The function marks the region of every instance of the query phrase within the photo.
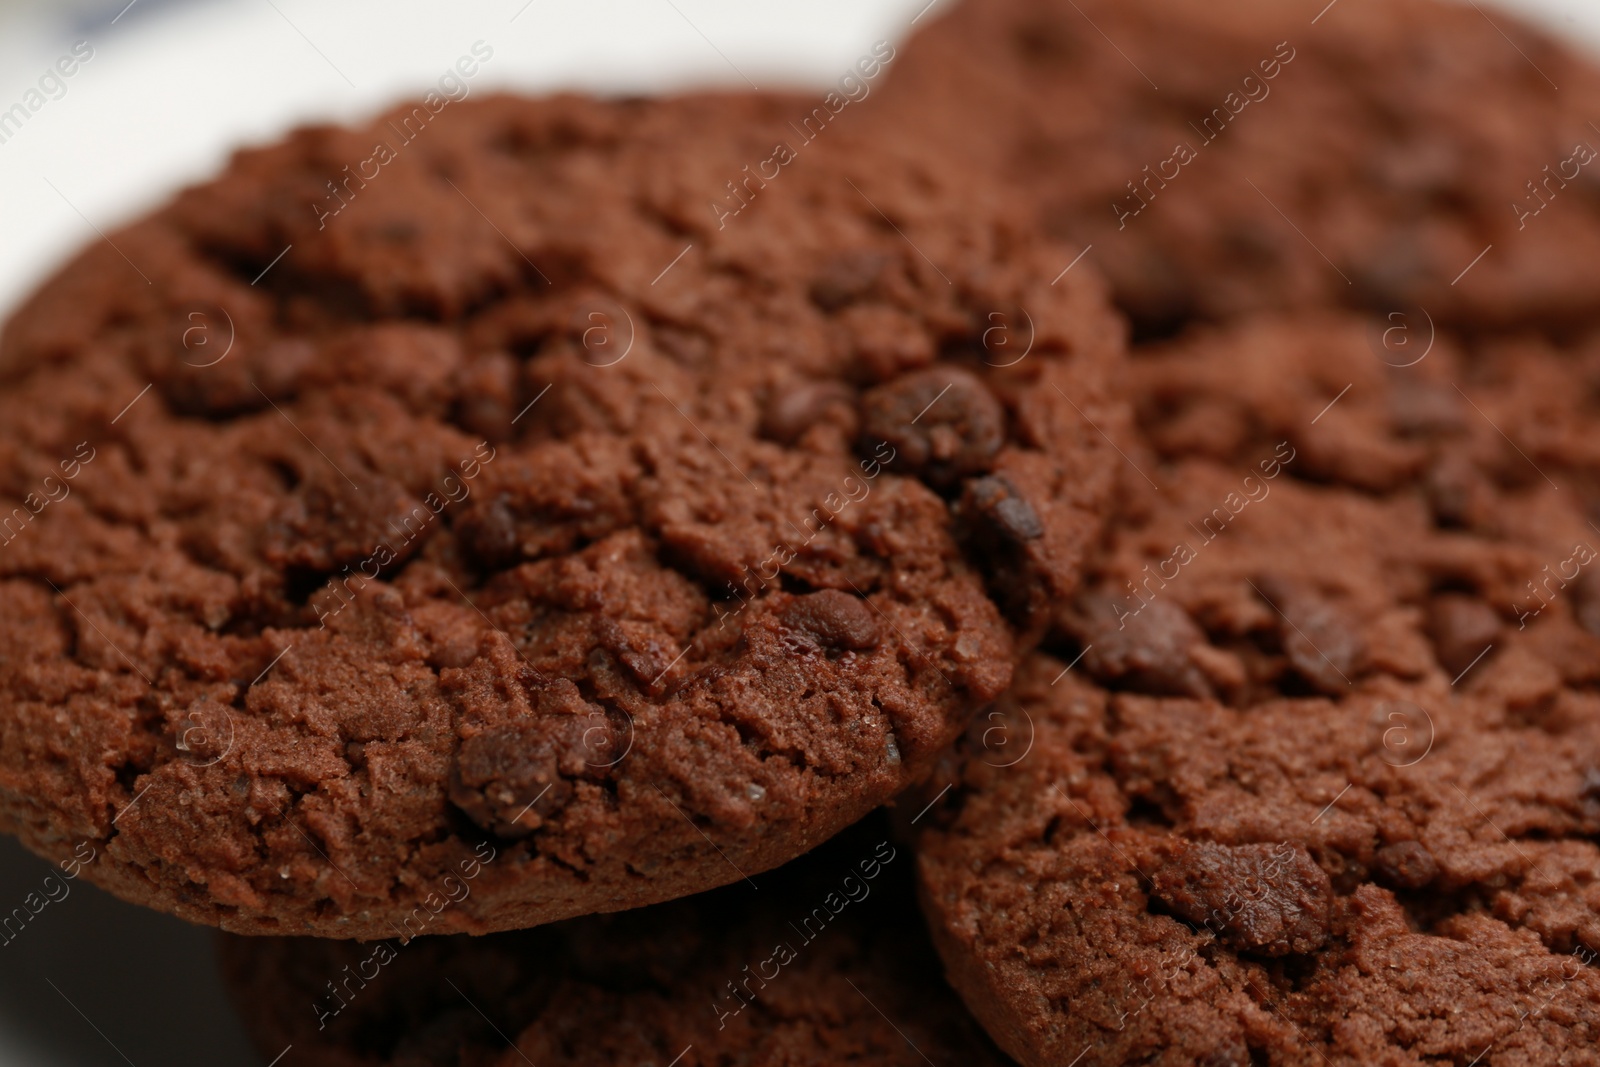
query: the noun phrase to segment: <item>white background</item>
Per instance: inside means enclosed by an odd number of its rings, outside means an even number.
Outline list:
[[[0,111],[8,109],[75,40],[90,41],[95,57],[0,150],[0,316],[78,247],[218,170],[234,147],[271,140],[302,121],[357,119],[424,88],[480,38],[495,49],[472,90],[577,88],[609,93],[654,92],[684,86],[823,86],[879,39],[900,40],[928,0],[472,0],[464,3],[381,0],[138,0],[124,11],[125,0],[0,0]],[[48,1065],[264,1064],[247,1046],[211,970],[209,932],[118,902],[79,881],[66,901],[51,904],[0,952],[0,1067]],[[1600,6],[1589,0],[1501,0],[1559,32],[1600,49]],[[0,914],[38,888],[51,868],[0,838]],[[935,0],[923,23],[956,0]],[[279,1067],[295,1067],[293,1050]]]

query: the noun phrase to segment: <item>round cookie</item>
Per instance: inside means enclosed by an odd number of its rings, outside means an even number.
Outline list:
[[[924,906],[954,985],[1000,1045],[1024,1063],[1366,1064],[1600,1062],[1600,845],[1600,619],[1595,612],[1600,534],[1592,524],[1592,450],[1580,433],[1591,375],[1583,349],[1440,337],[1426,356],[1401,367],[1357,318],[1329,314],[1243,322],[1139,353],[1128,372],[1141,435],[1119,443],[1149,481],[1132,474],[1081,594],[1061,609],[1055,653],[1022,667],[1013,693],[981,716],[927,791],[937,802],[917,824]],[[1516,367],[1547,391],[1498,385]]]
[[[1042,226],[1105,269],[1140,335],[1167,334],[1185,321],[1288,307],[1373,307],[1384,313],[1424,306],[1436,319],[1480,326],[1563,325],[1592,320],[1595,288],[1582,265],[1600,253],[1596,110],[1600,87],[1592,64],[1505,13],[1428,0],[1210,4],[1197,0],[1086,0],[964,0],[912,38],[873,107],[886,128],[913,127],[952,158],[984,159],[1036,212]]]
[[[998,1044],[1024,1064],[1350,1065],[1375,1063],[1594,1064],[1600,1028],[1600,897],[1595,892],[1600,822],[1600,715],[1592,693],[1567,698],[1572,717],[1559,731],[1521,721],[1495,698],[1454,693],[1440,674],[1414,684],[1387,678],[1345,698],[1278,697],[1242,709],[1211,700],[1110,691],[1042,656],[1020,669],[1016,690],[966,750],[952,788],[921,823],[919,866],[925,908],[952,982]],[[1032,743],[1019,762],[998,739]]]
[[[428,919],[428,932],[501,930],[676,898],[762,871],[802,853],[921,777],[978,705],[1005,690],[1015,652],[1075,585],[1120,462],[1098,430],[1119,418],[1106,386],[1122,331],[1088,271],[1051,283],[1059,260],[963,174],[854,137],[846,121],[805,143],[786,125],[805,102],[785,97],[701,97],[667,102],[497,99],[402,108],[361,130],[314,128],[238,156],[224,175],[86,251],[21,309],[0,340],[0,451],[7,511],[0,558],[0,827],[52,858],[90,841],[100,857],[86,875],[124,898],[238,932],[397,937],[481,847],[495,850],[470,899]]]
[[[916,916],[908,853],[889,842],[880,819],[759,880],[759,892],[743,884],[647,909],[479,938],[459,936],[367,945],[323,939],[221,937],[219,949],[228,988],[262,1053],[270,1058],[292,1044],[297,1062],[313,1067],[468,1067],[533,1063],[546,1067],[628,1064],[722,1067],[756,1063],[875,1067],[996,1067],[1004,1061],[938,976],[938,963]]]

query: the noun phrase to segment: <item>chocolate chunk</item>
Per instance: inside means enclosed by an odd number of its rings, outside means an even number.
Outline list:
[[[486,504],[468,509],[457,524],[457,531],[461,544],[473,561],[483,568],[492,570],[506,567],[516,562],[521,552],[516,519],[507,500],[502,496],[498,496]]]
[[[937,487],[948,487],[961,477],[986,472],[1005,440],[1006,419],[1003,407],[982,382],[968,372],[944,367],[910,373],[867,392],[862,403],[863,443],[868,452],[884,441],[896,449],[897,461]]]
[[[1011,35],[1012,46],[1020,57],[1029,64],[1047,68],[1051,65],[1071,61],[1083,50],[1079,38],[1064,29],[1060,23],[1041,19],[1021,23],[1015,26]]]
[[[1454,677],[1464,671],[1478,659],[1498,636],[1501,624],[1498,615],[1480,599],[1460,594],[1445,594],[1435,597],[1429,607],[1426,628],[1433,642],[1440,664]]]
[[[1485,524],[1495,508],[1493,493],[1484,476],[1467,458],[1453,453],[1445,453],[1428,472],[1425,485],[1428,501],[1438,525],[1445,528],[1475,528]]]
[[[1300,584],[1277,578],[1262,578],[1255,583],[1279,614],[1279,639],[1290,664],[1297,672],[1323,692],[1335,694],[1347,692],[1366,661],[1366,651],[1357,620],[1335,602]]]
[[[835,254],[825,262],[810,287],[810,294],[813,301],[824,310],[835,311],[867,294],[877,283],[889,262],[889,257],[879,250],[856,249]]]
[[[1312,952],[1328,939],[1332,894],[1329,878],[1302,847],[1285,844],[1224,845],[1205,841],[1189,842],[1175,838],[1169,843],[1164,863],[1153,872],[1153,894],[1182,918],[1210,930],[1238,951],[1267,956]]]
[[[247,337],[231,338],[227,315],[219,308],[190,312],[188,317],[174,321],[174,328],[182,327],[183,342],[150,363],[150,374],[174,411],[203,417],[218,418],[267,408],[270,400],[281,400],[295,393],[303,373],[317,359],[314,347],[296,338],[251,340]]]
[[[1439,870],[1437,862],[1427,848],[1419,842],[1413,840],[1392,843],[1379,849],[1375,855],[1374,875],[1385,884],[1396,889],[1419,889],[1433,881]]]
[[[1098,681],[1156,695],[1212,696],[1212,687],[1190,657],[1190,649],[1208,644],[1204,633],[1178,604],[1159,599],[1143,604],[1135,598],[1119,596],[1112,587],[1104,587],[1081,598],[1069,627],[1085,650],[1083,666]]]
[[[983,516],[998,537],[1018,545],[1042,537],[1045,530],[1036,512],[1026,499],[1019,495],[1010,481],[1001,476],[986,476],[970,481],[963,502],[963,511]]]
[[[571,783],[560,776],[565,755],[582,752],[584,718],[572,717],[558,725],[547,721],[525,723],[477,734],[464,740],[455,756],[450,783],[450,800],[484,830],[507,839],[525,836],[538,826],[544,817],[560,809],[572,793]]]
[[[1574,590],[1575,616],[1578,622],[1587,632],[1600,637],[1600,571],[1589,570],[1583,573],[1576,582]]]
[[[854,436],[857,423],[853,392],[841,382],[802,381],[788,384],[774,391],[767,401],[761,428],[762,435],[784,444],[793,444],[812,426],[825,421],[833,422],[842,428],[847,439]]]
[[[518,367],[513,359],[503,351],[484,355],[462,366],[457,373],[457,399],[454,421],[467,430],[493,442],[509,440],[514,434],[512,420],[520,406],[517,394]]]
[[[343,567],[371,575],[379,568],[408,558],[443,527],[435,511],[395,480],[374,474],[366,475],[358,488],[353,488],[328,468],[312,468],[312,473],[281,506],[266,532],[267,552],[276,562],[308,570],[333,572]]]
[[[1019,622],[1042,615],[1049,608],[1050,592],[1045,575],[1046,567],[1038,557],[1038,548],[1046,530],[1036,510],[1009,479],[1002,475],[988,475],[968,480],[956,509],[958,534],[986,575],[990,591],[1010,618]]]
[[[876,612],[865,600],[842,591],[829,589],[793,598],[778,611],[779,617],[784,624],[807,635],[823,648],[833,651],[859,651],[876,647],[881,640],[881,625]]]
[[[1448,385],[1431,383],[1403,373],[1395,373],[1391,378],[1391,388],[1389,397],[1391,422],[1403,434],[1409,436],[1430,436],[1460,432],[1465,421],[1464,405],[1458,393]]]

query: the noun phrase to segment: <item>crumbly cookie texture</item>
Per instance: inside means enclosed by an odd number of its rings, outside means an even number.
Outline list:
[[[915,908],[909,852],[891,842],[883,820],[871,819],[794,864],[758,878],[759,891],[741,883],[699,896],[621,915],[587,917],[530,931],[370,944],[303,938],[262,939],[220,935],[219,949],[227,987],[261,1050],[270,1057],[291,1044],[300,1062],[317,1067],[481,1067],[530,1063],[553,1067],[645,1063],[721,1067],[750,1064],[997,1067],[1005,1061],[939,977],[939,966]]]
[[[1096,430],[1120,418],[1106,384],[1123,337],[1090,271],[1052,282],[1061,260],[959,171],[831,127],[806,143],[787,124],[807,104],[791,97],[704,97],[662,102],[498,99],[400,109],[363,129],[312,128],[236,158],[224,176],[84,252],[19,311],[0,341],[0,492],[18,502],[0,541],[0,826],[49,857],[91,840],[101,856],[86,875],[124,898],[234,931],[362,938],[511,928],[675,898],[770,868],[806,850],[918,779],[978,705],[1006,689],[1014,655],[1075,585],[1111,491],[1115,454]],[[492,851],[469,900],[435,911],[441,879]]]
[[[1473,325],[1554,328],[1592,321],[1596,290],[1586,264],[1600,254],[1600,135],[1591,125],[1600,87],[1592,62],[1507,14],[1428,0],[1326,5],[1254,0],[1220,6],[1203,0],[973,0],[924,20],[872,105],[889,129],[911,126],[954,157],[986,160],[1035,210],[1041,225],[1104,268],[1141,335],[1166,334],[1191,318],[1215,319],[1274,309],[1340,306],[1396,311],[1425,307],[1436,319]]]
[[[939,785],[956,783],[920,825],[920,870],[925,908],[953,983],[996,1041],[1023,1064],[1205,1063],[1218,1065],[1479,1062],[1489,1064],[1595,1063],[1600,1030],[1600,896],[1597,891],[1600,735],[1593,695],[1568,695],[1558,725],[1527,723],[1484,694],[1455,694],[1444,681],[1372,683],[1347,698],[1283,697],[1240,709],[1212,700],[1111,691],[1042,656],[1020,669],[1017,688]],[[1005,733],[1013,750],[1032,742],[1027,757],[1010,766]]]
[[[1061,609],[1053,653],[1021,668],[1013,693],[978,717],[964,742],[926,788],[939,802],[918,822],[921,889],[951,980],[999,1044],[1024,1063],[1495,1064],[1597,1063],[1600,1034],[1600,618],[1597,601],[1592,346],[1439,337],[1426,357],[1401,367],[1358,319],[1327,313],[1248,321],[1135,353],[1127,379],[1140,433],[1120,444],[1150,482],[1132,473],[1082,591]]]

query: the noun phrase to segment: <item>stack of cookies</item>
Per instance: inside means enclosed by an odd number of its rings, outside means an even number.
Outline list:
[[[874,48],[850,78],[872,97],[745,94],[611,101],[572,96],[404,106],[360,129],[303,129],[79,256],[15,315],[0,341],[0,480],[15,508],[0,524],[0,827],[124,899],[221,929],[221,971],[262,1051],[286,1065],[1223,1065],[1600,1064],[1600,440],[1586,432],[1600,412],[1600,179],[1586,169],[1600,143],[1600,77],[1572,54],[1500,16],[1425,0],[1328,4],[968,0],[906,42]]]

